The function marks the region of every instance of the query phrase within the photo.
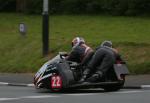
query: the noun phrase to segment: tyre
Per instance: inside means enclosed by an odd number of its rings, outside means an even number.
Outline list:
[[[121,89],[124,85],[125,81],[125,75],[121,75],[122,80],[119,80],[117,84],[108,85],[102,88],[107,92],[116,91],[117,91]]]

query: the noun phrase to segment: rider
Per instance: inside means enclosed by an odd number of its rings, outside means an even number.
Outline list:
[[[83,71],[83,75],[79,82],[84,82],[85,80],[89,82],[94,82],[98,80],[101,80],[106,73],[111,67],[112,69],[112,67],[115,62],[118,57],[119,59],[119,55],[117,50],[113,48],[112,47],[112,42],[110,41],[104,41],[96,50],[96,51],[93,56],[84,72]],[[92,73],[92,76],[89,75]]]
[[[85,40],[81,37],[75,37],[72,41],[72,49],[70,53],[66,58],[67,60],[72,61],[79,63],[81,64],[79,65],[86,66],[87,65],[94,52],[93,53],[93,49],[85,44]]]

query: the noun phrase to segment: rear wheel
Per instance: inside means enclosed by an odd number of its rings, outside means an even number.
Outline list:
[[[124,85],[124,83],[119,83],[115,85],[110,85],[103,87],[106,92],[115,91],[117,91],[121,89]]]
[[[125,75],[121,75],[121,80],[119,80],[117,84],[108,85],[102,88],[104,89],[104,90],[108,92],[113,91],[117,91],[121,89],[124,85],[125,81]]]

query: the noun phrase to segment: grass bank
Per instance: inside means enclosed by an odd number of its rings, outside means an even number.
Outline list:
[[[54,56],[57,52],[62,51],[68,51],[71,49],[70,42],[74,36],[80,36],[84,37],[89,45],[94,48],[100,44],[104,40],[111,40],[127,62],[130,70],[134,75],[134,73],[141,74],[146,73],[150,73],[150,34],[150,19],[147,17],[132,17],[110,16],[95,16],[79,15],[81,16],[75,15],[62,15],[50,16],[50,47],[51,51],[46,59],[42,57],[42,54],[41,31],[42,22],[41,24],[42,19],[41,16],[36,15],[32,15],[12,14],[1,13],[0,16],[0,72],[33,72],[37,71],[42,64],[50,58]],[[18,31],[18,26],[20,22],[26,23],[27,27],[27,34],[25,38],[21,36]]]

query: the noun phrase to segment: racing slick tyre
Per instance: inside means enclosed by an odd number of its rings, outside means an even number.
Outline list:
[[[124,81],[125,82],[123,79],[121,82],[120,80],[120,83],[113,85],[108,85],[102,88],[107,92],[116,91],[117,91],[121,89],[124,85]]]
[[[121,79],[120,81],[119,79],[117,84],[108,85],[102,88],[107,92],[114,91],[118,91],[119,90],[124,86],[125,80],[125,75],[120,75]]]

